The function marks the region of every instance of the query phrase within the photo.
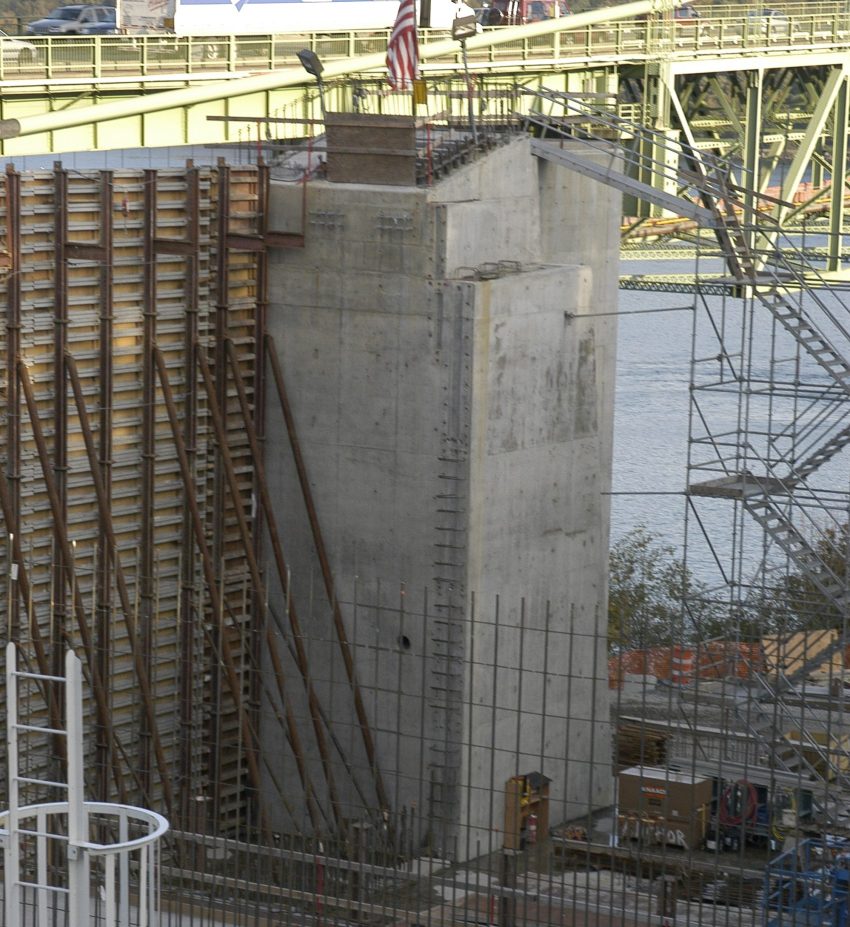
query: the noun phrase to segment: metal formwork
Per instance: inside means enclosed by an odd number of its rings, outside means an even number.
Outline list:
[[[254,357],[262,341],[264,169],[196,168],[168,171],[80,173],[57,168],[23,177],[11,168],[4,175],[0,196],[7,229],[2,294],[7,309],[1,337],[6,364],[4,396],[2,512],[9,542],[2,553],[8,584],[8,636],[32,644],[30,656],[41,673],[56,675],[67,644],[81,652],[94,701],[91,745],[87,759],[99,800],[138,798],[182,819],[198,810],[192,796],[205,794],[212,816],[245,813],[245,785],[252,772],[229,746],[254,739],[257,721],[246,706],[256,699],[256,636],[235,511],[251,521],[254,472],[242,412],[224,374],[228,342],[250,403],[255,391]],[[237,482],[228,488],[213,437],[215,413],[222,416]],[[210,384],[195,376],[201,361],[212,370]]]

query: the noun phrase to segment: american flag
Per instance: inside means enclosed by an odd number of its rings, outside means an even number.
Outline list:
[[[411,88],[418,69],[418,51],[414,0],[400,0],[399,9],[393,30],[388,43],[387,54],[388,82],[393,89],[400,90]]]

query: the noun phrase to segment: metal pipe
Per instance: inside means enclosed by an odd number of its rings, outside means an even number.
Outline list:
[[[306,468],[274,341],[271,336],[267,336],[268,355],[287,431],[301,489],[321,570],[327,597],[331,607],[334,626],[344,664],[367,757],[375,783],[376,791],[381,808],[387,810],[390,806],[378,763],[376,752],[358,681],[345,626],[340,610],[331,568]],[[282,560],[279,538],[273,543],[276,559],[279,551]],[[272,512],[270,498],[264,501]],[[232,345],[229,345],[233,365]],[[271,527],[272,517],[270,513],[269,518]],[[264,475],[261,482],[265,485]]]
[[[305,73],[300,66],[251,76],[209,86],[187,88],[85,107],[67,109],[53,113],[0,121],[0,140],[48,132],[115,119],[134,117],[175,107],[187,107],[202,103],[308,84]],[[593,25],[621,20],[674,9],[686,0],[634,0],[626,4],[519,26],[490,31],[471,37],[466,44],[469,50],[493,47],[553,33],[576,31]],[[323,78],[327,80],[385,68],[386,52],[381,52],[329,63],[324,66]],[[420,61],[456,56],[458,43],[451,38],[419,46]]]
[[[254,555],[250,533],[241,503],[238,484],[228,445],[220,408],[215,393],[215,386],[206,358],[200,345],[196,345],[196,355],[204,384],[219,449],[223,459],[224,468],[243,545],[254,585],[260,598],[264,599],[264,586],[259,565]],[[330,767],[329,757],[320,719],[317,699],[310,678],[302,642],[297,663],[301,672],[308,698],[313,725],[325,774],[334,815],[340,828],[344,830],[344,820]],[[309,799],[312,792],[297,727],[283,686],[284,674],[276,642],[271,628],[266,626],[266,638],[291,738],[293,750],[303,786]],[[301,632],[296,616],[293,628],[298,648]],[[319,824],[310,805],[311,820],[315,829]]]

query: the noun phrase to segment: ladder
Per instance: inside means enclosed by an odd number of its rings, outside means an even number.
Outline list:
[[[19,669],[16,645],[10,642],[6,648],[8,809],[0,814],[0,838],[4,867],[5,927],[49,927],[57,918],[75,927],[156,927],[159,923],[159,843],[169,823],[155,812],[129,806],[85,800],[82,670],[80,661],[71,650],[65,654],[65,676],[52,676]],[[20,770],[35,738],[57,738],[64,742],[66,777],[64,782]],[[21,703],[43,696],[43,710],[31,712],[47,718],[47,694],[53,685],[64,690],[66,708],[64,728],[35,723],[32,717],[21,718]],[[22,803],[22,796],[35,791],[40,800],[31,804]],[[42,801],[53,790],[65,795],[62,801]],[[39,763],[36,773],[47,764]]]

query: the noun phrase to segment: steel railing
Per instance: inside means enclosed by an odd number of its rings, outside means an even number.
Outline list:
[[[704,7],[698,20],[676,19],[669,14],[638,20],[623,20],[570,30],[570,17],[564,17],[564,31],[468,51],[472,67],[490,64],[509,66],[512,62],[554,66],[604,56],[627,59],[648,56],[701,53],[738,55],[742,50],[776,52],[788,47],[842,50],[850,46],[850,11],[841,3],[803,4],[795,3],[773,8],[779,15],[763,16],[757,7]],[[149,77],[168,74],[196,76],[271,70],[298,65],[296,51],[309,47],[324,60],[359,57],[386,49],[388,30],[313,32],[263,36],[177,36],[173,35],[113,36],[23,36],[26,46],[0,45],[0,81],[26,81],[42,79]],[[449,34],[442,30],[420,30],[421,44],[444,40]],[[431,63],[422,68],[425,72],[445,69],[446,63]]]

